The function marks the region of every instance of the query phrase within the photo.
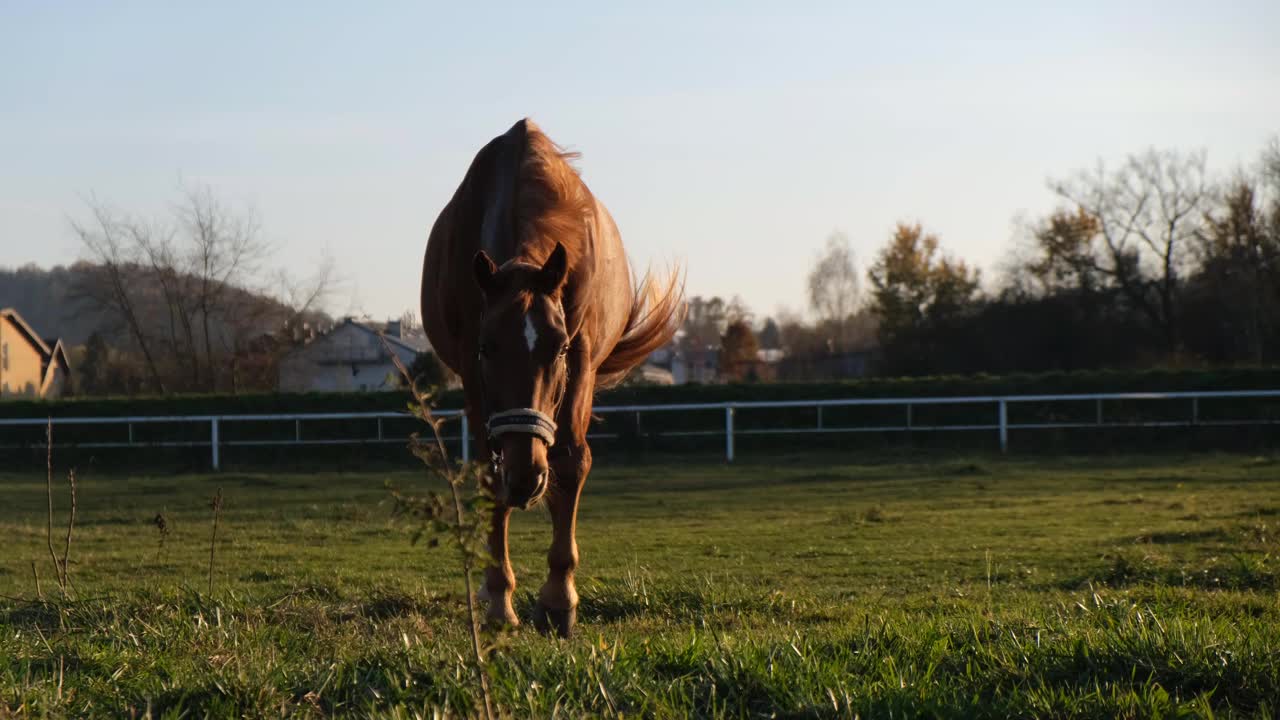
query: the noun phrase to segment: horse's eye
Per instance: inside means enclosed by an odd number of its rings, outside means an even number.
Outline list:
[[[564,357],[569,352],[570,346],[567,342],[560,348],[559,355]]]

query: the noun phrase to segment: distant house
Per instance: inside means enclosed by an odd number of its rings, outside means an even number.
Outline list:
[[[420,353],[429,352],[429,344],[423,335],[402,336],[399,320],[380,325],[347,317],[327,333],[316,337],[308,343],[285,354],[279,361],[279,390],[287,392],[368,392],[398,388],[399,373],[380,336],[384,331],[388,345],[407,369]]]
[[[56,339],[42,339],[14,309],[0,309],[0,397],[53,398],[59,397],[66,388],[69,375],[69,365],[62,342]]]
[[[719,349],[714,347],[689,350],[681,348],[678,343],[672,343],[651,353],[646,362],[647,365],[667,371],[671,377],[671,383],[676,385],[691,383],[711,384],[719,381]]]

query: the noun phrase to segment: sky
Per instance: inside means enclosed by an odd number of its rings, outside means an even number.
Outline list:
[[[186,187],[205,185],[230,206],[255,208],[277,264],[303,276],[325,256],[335,260],[341,281],[329,310],[391,318],[417,306],[422,254],[430,227],[481,145],[527,115],[555,140],[581,153],[581,175],[615,216],[635,269],[683,264],[689,294],[742,296],[759,316],[806,306],[806,274],[830,233],[846,233],[864,270],[899,221],[920,222],[953,254],[995,275],[1018,233],[1018,222],[1056,207],[1045,181],[1154,147],[1207,151],[1210,166],[1222,172],[1251,163],[1280,128],[1280,3],[1270,0],[1224,2],[924,3],[788,2],[502,3],[0,2],[0,265],[67,264],[82,254],[68,221],[86,215],[86,197],[139,216],[161,217]]]

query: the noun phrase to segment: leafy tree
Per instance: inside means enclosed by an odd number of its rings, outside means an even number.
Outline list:
[[[1079,208],[1074,211],[1064,210],[1055,211],[1035,229],[1034,234],[1038,256],[1028,268],[1039,281],[1046,292],[1070,289],[1088,292],[1099,290],[1107,284],[1106,271],[1099,265],[1095,243],[1101,227],[1097,218]]]
[[[110,367],[110,360],[109,349],[100,332],[93,332],[89,337],[84,347],[83,356],[76,368],[77,377],[76,388],[80,394],[95,395],[106,394],[114,390],[108,386]]]
[[[727,380],[740,382],[749,379],[753,379],[758,348],[757,338],[746,320],[736,320],[728,325],[720,343],[719,368],[721,376]]]
[[[878,331],[886,365],[893,371],[909,374],[931,371],[929,364],[943,340],[943,335],[976,301],[979,288],[979,272],[961,261],[943,256],[939,251],[939,240],[934,234],[925,234],[919,224],[909,225],[900,223],[889,242],[879,253],[868,274],[873,287],[872,311],[879,321]]]
[[[782,343],[781,329],[776,321],[772,318],[766,318],[757,336],[760,347],[765,348],[772,349],[781,347]]]
[[[1187,300],[1193,307],[1189,329],[1201,351],[1216,361],[1245,360],[1259,364],[1275,357],[1280,345],[1280,197],[1264,204],[1257,184],[1240,178],[1227,190],[1220,206],[1206,214],[1199,250],[1201,261],[1200,271],[1193,279]]]

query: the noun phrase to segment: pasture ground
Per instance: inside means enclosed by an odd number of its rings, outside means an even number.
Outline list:
[[[699,459],[621,466],[601,458],[586,490],[580,525],[580,630],[572,641],[548,640],[525,626],[509,637],[490,663],[496,704],[510,717],[614,717],[1275,717],[1280,707],[1280,463],[1270,458],[1215,456],[1026,458],[830,455],[748,460],[729,466]],[[410,490],[427,484],[418,473],[234,473],[174,476],[81,475],[77,526],[71,550],[74,597],[60,601],[45,540],[45,494],[42,474],[0,474],[0,716],[306,717],[467,715],[474,706],[473,680],[466,666],[465,607],[453,551],[409,544],[410,528],[392,518],[385,480]],[[518,609],[526,618],[544,572],[550,525],[544,511],[517,514],[511,542],[519,582]],[[219,486],[225,495],[212,594],[206,592],[211,497]],[[59,486],[55,533],[60,552],[66,489]],[[162,546],[152,519],[163,512],[171,531]],[[31,562],[36,561],[47,602],[36,601]]]

